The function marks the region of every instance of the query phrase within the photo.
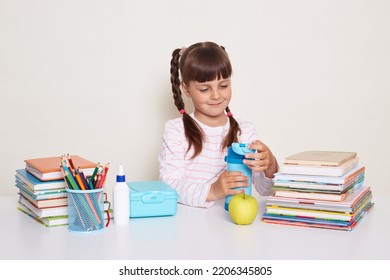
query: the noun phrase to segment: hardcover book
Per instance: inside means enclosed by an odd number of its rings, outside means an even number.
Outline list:
[[[354,229],[360,221],[368,212],[375,204],[369,201],[357,214],[352,221],[346,221],[326,219],[310,218],[306,217],[294,216],[286,216],[269,214],[265,213],[263,216],[262,221],[266,223],[287,225],[296,226],[329,229],[341,230],[350,231]]]
[[[286,174],[278,172],[279,173],[274,174],[274,178],[273,181],[281,181],[302,182],[309,182],[321,184],[335,184],[340,185],[345,184],[350,181],[353,180],[358,176],[364,176],[365,170],[365,166],[357,166],[352,169],[342,176],[321,176],[315,175],[293,174]]]
[[[68,206],[55,207],[47,208],[38,208],[27,199],[22,196],[20,196],[19,203],[21,203],[31,211],[37,216],[43,218],[53,216],[57,216],[68,215]]]
[[[297,208],[317,210],[322,210],[344,212],[353,212],[368,200],[371,200],[372,194],[370,187],[364,186],[357,189],[343,201],[340,202],[336,201],[329,201],[308,199],[298,198],[292,198],[280,197],[272,196],[268,197],[266,204],[268,206],[275,205],[283,207]]]
[[[360,213],[364,212],[365,208],[372,202],[367,200],[366,204],[361,205],[355,212],[342,212],[319,210],[304,209],[298,208],[294,208],[282,207],[274,205],[266,206],[266,214],[285,216],[305,218],[321,219],[343,221],[347,221],[352,222]]]
[[[25,198],[36,207],[41,209],[44,208],[56,207],[63,206],[67,206],[68,204],[68,198],[67,196],[58,198],[54,198],[39,200],[37,200],[26,192],[25,192],[22,190],[20,190],[20,195],[24,197]]]
[[[25,160],[26,166],[26,170],[42,181],[55,180],[59,180],[63,178],[60,168],[61,158],[59,155],[58,157],[50,157],[29,159]],[[84,158],[77,155],[70,155],[71,158],[76,168],[80,168],[83,171],[85,176],[91,176],[97,164]]]
[[[326,191],[334,193],[340,193],[344,192],[344,190],[348,189],[354,185],[363,182],[364,178],[364,173],[360,173],[355,177],[345,183],[341,184],[322,183],[307,181],[282,180],[273,180],[274,187],[278,188],[278,187],[291,189],[292,190],[299,190]]]
[[[44,190],[57,189],[65,189],[66,187],[65,181],[62,178],[61,180],[43,181],[40,180],[24,169],[17,169],[16,172],[16,180],[20,182],[22,184],[27,188],[28,188],[32,191]]]
[[[359,161],[359,158],[353,158],[339,166],[334,166],[302,165],[298,165],[284,164],[280,166],[280,172],[283,173],[293,174],[308,175],[331,176],[341,176],[356,167]]]
[[[22,196],[21,195],[18,204],[22,205],[28,209],[36,216],[40,218],[44,218],[56,216],[61,216],[68,215],[68,206],[55,207],[47,208],[38,208],[35,206],[28,200]],[[107,200],[104,203],[104,211],[109,210],[110,208],[110,204]]]
[[[339,166],[348,161],[356,157],[357,153],[353,152],[331,151],[306,151],[299,153],[286,157],[283,164],[300,165],[323,166]]]
[[[45,190],[33,191],[27,187],[21,182],[17,180],[15,186],[21,191],[25,192],[35,200],[39,200],[55,198],[67,197],[67,194],[66,189],[59,189]]]
[[[28,208],[21,203],[19,203],[17,209],[26,214],[35,220],[44,225],[47,227],[61,226],[69,224],[68,223],[68,215],[54,216],[53,216],[42,218],[36,215]],[[105,208],[104,219],[108,221],[108,218],[112,219],[112,209],[106,209],[106,205],[109,203],[105,203]],[[108,210],[109,214],[108,215],[107,211]],[[107,216],[110,215],[110,217]]]
[[[321,200],[330,201],[342,201],[346,200],[350,196],[351,196],[359,189],[363,186],[363,181],[354,185],[348,189],[341,193],[325,191],[313,190],[297,190],[299,189],[294,190],[288,189],[290,188],[273,187],[274,191],[273,197],[278,197],[297,198],[304,199]]]

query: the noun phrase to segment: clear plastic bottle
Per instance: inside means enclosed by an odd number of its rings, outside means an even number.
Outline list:
[[[126,182],[125,174],[124,173],[122,164],[120,163],[118,173],[116,179],[116,183],[113,190],[113,205],[114,223],[118,225],[123,225],[129,223],[130,211],[130,205],[129,188]]]

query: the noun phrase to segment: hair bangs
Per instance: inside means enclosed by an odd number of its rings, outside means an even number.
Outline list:
[[[183,80],[186,82],[192,81],[196,81],[201,83],[215,80],[216,79],[225,79],[230,77],[232,73],[232,69],[231,64],[227,55],[219,46],[215,48],[204,48],[198,49],[196,53],[193,53],[192,57],[188,57],[186,71],[183,76]]]

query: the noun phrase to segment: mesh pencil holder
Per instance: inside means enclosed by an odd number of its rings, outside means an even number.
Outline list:
[[[68,227],[69,231],[81,233],[85,233],[94,232],[100,231],[104,229],[104,188],[88,190],[79,190],[67,189],[68,197]]]

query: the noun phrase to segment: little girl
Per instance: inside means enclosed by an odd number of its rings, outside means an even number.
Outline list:
[[[244,161],[252,171],[252,179],[254,188],[263,196],[272,194],[272,182],[273,174],[277,172],[277,161],[268,147],[260,141],[255,128],[250,122],[234,118],[228,106],[231,99],[231,83],[232,67],[228,56],[223,47],[211,42],[200,42],[186,48],[177,49],[173,51],[171,63],[171,80],[174,102],[182,117],[167,121],[163,138],[162,149],[159,156],[160,170],[160,179],[177,190],[180,203],[198,207],[211,207],[217,199],[223,199],[228,195],[232,195],[244,192],[233,188],[248,186],[248,179],[240,172],[226,171],[226,163],[224,159],[228,148],[233,142],[250,143],[249,147],[258,152],[245,156],[249,159]],[[195,112],[187,114],[182,97],[182,91],[193,103]]]

